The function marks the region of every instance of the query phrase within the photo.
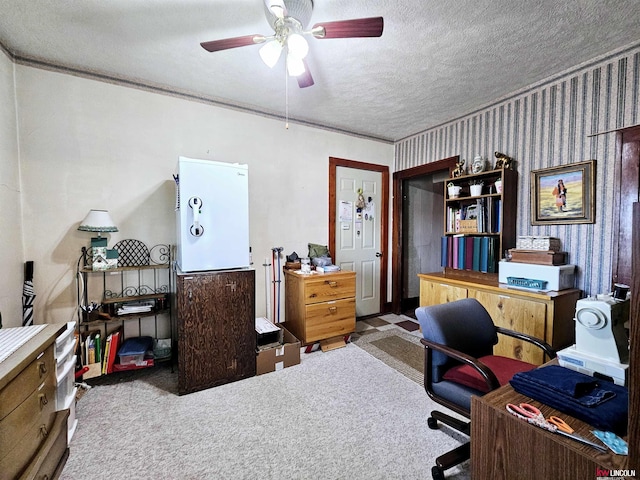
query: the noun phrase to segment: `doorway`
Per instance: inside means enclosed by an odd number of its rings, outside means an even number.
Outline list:
[[[419,273],[428,273],[440,270],[440,240],[443,234],[444,184],[459,159],[459,155],[394,173],[393,178],[394,199],[393,218],[393,244],[399,247],[393,251],[393,278],[392,311],[397,314],[404,314],[414,316],[413,312],[419,305]]]
[[[329,162],[329,248],[335,264],[356,271],[356,316],[361,317],[374,316],[382,312],[387,298],[387,263],[389,192],[389,168],[386,166],[330,157]],[[357,206],[359,194],[362,194],[365,205]]]

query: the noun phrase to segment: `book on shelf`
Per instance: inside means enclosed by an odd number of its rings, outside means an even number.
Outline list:
[[[123,330],[119,329],[111,333],[111,343],[108,357],[106,361],[107,366],[106,371],[107,374],[114,372],[114,366],[121,340],[122,331]]]
[[[480,261],[481,241],[481,237],[475,236],[473,239],[473,253],[472,266],[472,270],[476,271],[480,271]]]
[[[467,270],[473,270],[474,241],[473,237],[469,236],[464,238],[465,242],[465,253],[464,260],[465,258],[464,267]]]
[[[480,263],[480,271],[486,273],[488,272],[488,259],[489,241],[489,237],[482,237],[481,240]]]

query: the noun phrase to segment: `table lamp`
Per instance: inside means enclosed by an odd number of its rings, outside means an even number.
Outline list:
[[[98,232],[98,238],[101,238],[101,232],[118,232],[118,229],[115,225],[107,210],[99,210],[91,209],[78,228],[79,231]]]

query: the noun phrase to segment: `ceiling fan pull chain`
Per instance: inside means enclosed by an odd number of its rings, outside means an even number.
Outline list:
[[[289,115],[289,109],[288,86],[288,54],[285,58],[285,63],[286,63],[284,72],[285,86],[285,129],[289,130],[289,121],[288,123]]]

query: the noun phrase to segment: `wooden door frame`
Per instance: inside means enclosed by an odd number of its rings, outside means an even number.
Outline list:
[[[337,167],[346,167],[361,170],[380,172],[382,175],[382,186],[381,209],[380,216],[381,220],[380,237],[380,253],[382,254],[380,264],[380,313],[386,311],[385,307],[387,296],[387,274],[388,270],[387,265],[388,232],[389,202],[389,167],[384,165],[380,165],[344,159],[333,157],[329,157],[329,249],[334,256],[336,252],[336,208],[337,194],[336,189]]]
[[[612,226],[613,232],[613,260],[611,289],[614,283],[629,283],[631,279],[632,267],[632,256],[628,247],[632,240],[632,222],[627,222],[632,216],[633,203],[639,201],[640,183],[640,150],[638,146],[640,141],[640,126],[635,126],[622,129],[616,131],[616,150],[614,170],[613,222]],[[624,148],[629,145],[633,145],[636,149],[630,150]]]
[[[403,207],[404,193],[403,189],[404,181],[412,178],[430,174],[447,169],[451,173],[459,160],[460,156],[454,156],[425,164],[393,173],[393,226],[394,224],[392,243],[393,247],[392,262],[392,300],[391,311],[397,314],[401,313],[401,307],[403,280],[402,280],[403,242]]]

